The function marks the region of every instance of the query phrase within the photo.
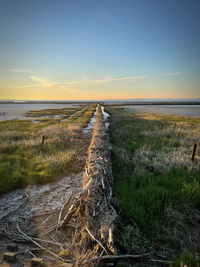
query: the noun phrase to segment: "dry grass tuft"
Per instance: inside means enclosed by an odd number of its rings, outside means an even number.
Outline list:
[[[200,241],[200,231],[199,224],[200,214],[199,210],[195,209],[193,209],[190,207],[186,205],[185,204],[181,212],[175,209],[169,208],[168,208],[166,212],[167,218],[173,222],[172,227],[172,229],[168,229],[168,233],[170,237],[171,236],[180,243],[183,248],[188,250],[189,251],[198,251],[200,248],[199,239]]]
[[[157,172],[162,173],[166,172],[173,168],[184,168],[185,170],[192,171],[199,171],[200,169],[200,157],[196,157],[196,161],[193,163],[191,160],[191,154],[192,148],[189,149],[185,147],[172,148],[168,148],[166,147],[161,151],[157,151],[155,152],[151,151],[149,147],[147,147],[143,146],[143,147],[136,150],[132,158],[132,160],[135,165],[135,171],[139,174],[143,173],[146,169],[152,170]],[[130,157],[129,155],[129,159],[130,161]]]
[[[161,129],[158,127],[153,128],[155,129],[149,130],[141,131],[141,134],[148,137],[152,137],[156,138],[165,137],[172,138],[176,141],[181,143],[181,144],[185,146],[187,145],[191,145],[195,143],[199,142],[200,138],[199,136],[200,128],[200,124],[192,125],[190,123],[184,122],[178,122],[170,125]]]
[[[67,164],[71,164],[71,162],[77,154],[75,149],[72,149],[64,152],[62,151],[58,153],[55,155],[46,155],[38,157],[35,163],[37,164],[41,164],[48,165],[50,169],[55,170],[56,170],[59,172],[65,172],[63,171],[67,168]]]

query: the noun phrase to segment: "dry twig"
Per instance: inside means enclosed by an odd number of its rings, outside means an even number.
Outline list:
[[[48,249],[44,247],[37,242],[32,238],[25,234],[20,228],[18,224],[17,223],[17,228],[18,230],[26,240],[30,241],[37,246],[43,250],[44,250],[56,258],[62,261],[66,262],[66,260],[61,257]],[[67,261],[68,263],[68,260]]]
[[[59,214],[58,221],[58,227],[60,225],[62,214],[64,208],[67,204],[71,198],[72,194],[72,192],[70,192],[70,194],[65,202],[62,207]]]
[[[94,235],[92,235],[92,234],[87,227],[85,228],[88,233],[92,239],[98,243],[105,252],[108,256],[108,254],[106,250],[99,240],[94,237]]]
[[[112,260],[126,258],[134,258],[134,259],[146,257],[150,255],[152,253],[145,253],[147,254],[133,255],[128,255],[130,254],[122,255],[112,255],[102,256],[91,258],[84,262],[84,264],[94,261],[99,260],[104,260],[108,259]]]

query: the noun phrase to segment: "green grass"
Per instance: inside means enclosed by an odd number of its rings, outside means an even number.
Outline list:
[[[95,109],[95,105],[91,105],[84,110],[79,112],[73,117],[69,117],[67,121],[63,121],[60,119],[41,119],[39,123],[35,124],[28,120],[16,120],[4,121],[0,123],[0,194],[5,193],[13,189],[22,187],[28,184],[32,184],[45,183],[65,174],[65,175],[71,172],[77,173],[83,168],[84,164],[83,155],[86,153],[89,142],[89,138],[83,139],[82,132],[82,128],[88,124]],[[41,140],[43,135],[45,136],[44,146],[42,155],[40,155]],[[58,113],[57,109],[54,113]],[[53,110],[50,111],[53,115]]]
[[[199,259],[192,254],[187,252],[182,253],[181,255],[174,263],[170,264],[170,267],[184,267],[184,266],[199,267],[200,265],[200,259]]]
[[[119,212],[125,222],[125,225],[134,226],[135,230],[135,239],[133,232],[131,235],[131,241],[121,242],[126,244],[123,249],[133,253],[144,252],[144,239],[150,250],[156,251],[162,249],[167,256],[172,258],[185,250],[189,250],[193,252],[197,252],[200,246],[200,242],[198,238],[200,234],[199,226],[200,210],[200,159],[198,149],[195,163],[191,163],[191,156],[193,144],[199,142],[200,121],[195,118],[176,116],[144,114],[138,114],[126,112],[118,109],[112,109],[107,107],[107,111],[111,114],[110,135],[110,140],[113,145],[113,149],[111,154],[113,170],[113,174],[115,181],[114,190],[116,195],[120,201],[120,207]],[[119,239],[123,241],[123,237],[128,235],[127,227],[123,227]],[[132,251],[128,250],[132,247]]]

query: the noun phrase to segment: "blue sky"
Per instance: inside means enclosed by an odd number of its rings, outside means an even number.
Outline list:
[[[1,41],[0,46],[0,98],[33,99],[93,99],[116,98],[195,98],[200,97],[200,22],[199,18],[200,6],[200,0],[137,0],[127,1],[109,0],[105,1],[47,0],[0,0],[0,15],[1,19],[0,30]]]

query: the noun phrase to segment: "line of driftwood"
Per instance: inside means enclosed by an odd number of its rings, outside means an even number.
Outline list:
[[[67,227],[72,220],[76,220],[77,226],[73,239],[72,246],[73,254],[76,260],[75,261],[74,266],[94,266],[95,263],[89,259],[97,257],[96,262],[97,265],[103,254],[112,255],[116,252],[113,246],[113,236],[112,234],[114,225],[114,221],[117,215],[115,210],[110,202],[112,197],[112,191],[111,187],[113,182],[109,150],[109,141],[105,126],[105,123],[100,104],[98,107],[91,143],[89,148],[88,155],[83,182],[83,188],[77,197],[75,202],[71,206],[69,210],[64,217],[59,223],[58,229]]]

